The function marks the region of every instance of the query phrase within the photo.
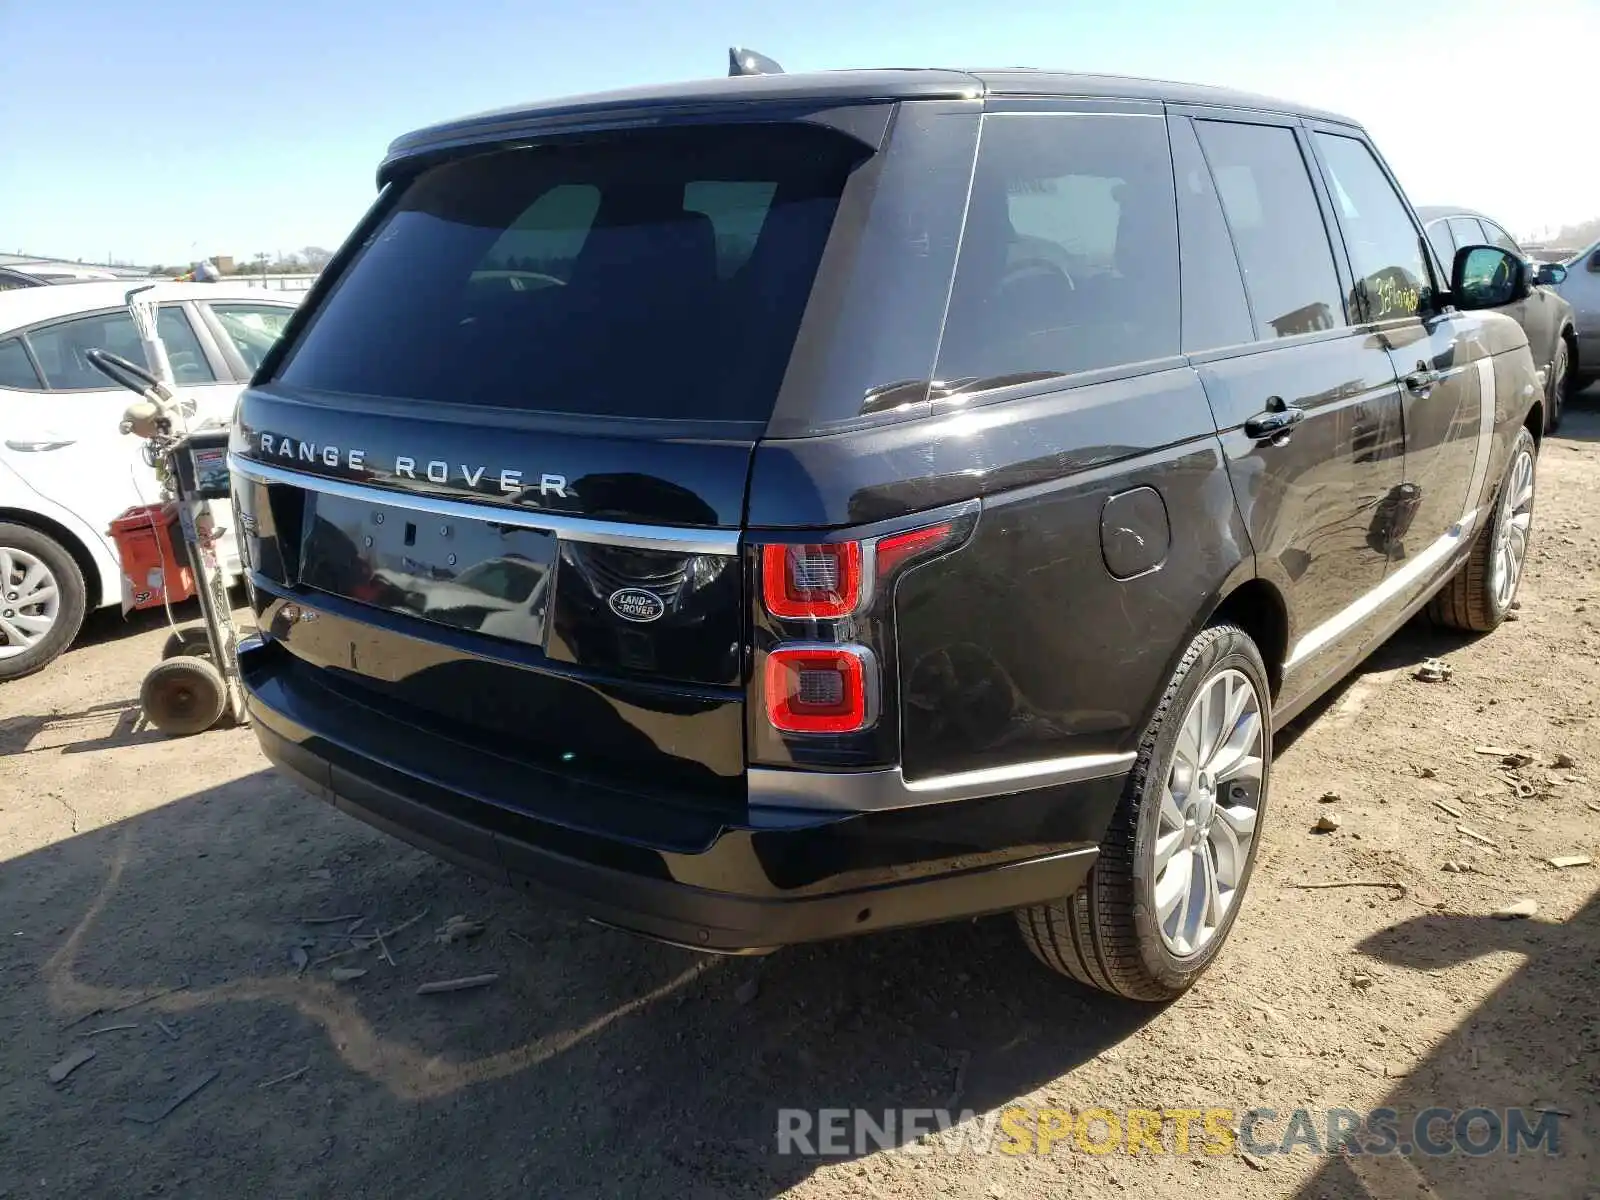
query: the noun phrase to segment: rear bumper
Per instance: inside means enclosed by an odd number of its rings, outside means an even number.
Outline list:
[[[573,782],[520,764],[486,761],[486,755],[420,727],[408,727],[318,688],[316,673],[271,644],[244,651],[241,663],[254,728],[268,759],[308,790],[375,827],[493,879],[558,892],[572,907],[605,924],[692,948],[729,953],[758,952],[793,943],[992,913],[1060,897],[1078,888],[1092,865],[1122,786],[1121,776],[893,811],[850,814],[770,808],[750,808],[742,820],[666,807],[646,797],[587,787],[575,796]]]

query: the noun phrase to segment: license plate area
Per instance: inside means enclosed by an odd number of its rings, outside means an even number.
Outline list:
[[[467,630],[543,648],[557,545],[555,534],[485,520],[444,517],[396,505],[314,493],[309,494],[301,542],[300,581],[303,585],[355,601],[453,628]]]

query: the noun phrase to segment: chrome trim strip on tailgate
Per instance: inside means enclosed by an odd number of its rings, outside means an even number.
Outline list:
[[[855,772],[811,771],[777,768],[750,768],[747,772],[749,801],[753,812],[758,807],[852,811],[876,811],[1000,795],[1121,775],[1132,768],[1136,756],[1132,752],[1082,755],[1010,765],[908,781],[899,767]]]
[[[315,492],[418,511],[459,520],[483,521],[551,532],[561,540],[663,551],[693,555],[737,555],[740,530],[682,528],[609,521],[538,511],[434,498],[396,490],[347,482],[270,466],[230,453],[227,460],[231,472],[262,483],[292,486]]]

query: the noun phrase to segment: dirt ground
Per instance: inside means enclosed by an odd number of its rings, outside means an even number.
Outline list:
[[[1240,923],[1219,965],[1187,998],[1167,1007],[1129,1006],[1079,990],[1036,964],[1005,917],[786,951],[765,959],[711,959],[632,939],[472,878],[332,811],[269,772],[247,729],[170,742],[139,724],[135,695],[165,633],[159,622],[98,618],[84,642],[50,670],[0,691],[0,1196],[318,1196],[969,1197],[1489,1197],[1600,1196],[1600,866],[1550,867],[1547,858],[1600,851],[1600,391],[1592,391],[1542,453],[1535,547],[1516,622],[1479,641],[1408,627],[1321,707],[1282,735],[1262,858]],[[1085,1153],[1068,1140],[1046,1156],[883,1151],[832,1159],[777,1153],[777,1109],[934,1107],[983,1111],[1019,1104],[1071,1109],[1274,1108],[1259,1140],[1277,1142],[1293,1108],[1544,1107],[1561,1115],[1558,1154],[1422,1157]],[[336,957],[350,924],[394,930],[379,950]],[[482,990],[418,996],[421,981],[494,972]],[[457,913],[486,923],[482,936],[441,944],[434,932]],[[1438,655],[1454,669],[1447,683],[1417,681],[1417,664]],[[1494,920],[1495,910],[1523,898],[1538,903],[1531,919]],[[95,1054],[58,1084],[47,1073],[83,1047]],[[1510,770],[1485,744],[1533,756]],[[1311,832],[1326,813],[1342,817],[1337,833]]]

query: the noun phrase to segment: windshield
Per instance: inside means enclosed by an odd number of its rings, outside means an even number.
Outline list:
[[[772,412],[845,180],[867,151],[838,134],[806,124],[699,127],[483,154],[433,167],[408,184],[291,351],[278,379],[302,388],[567,414],[688,420],[765,421]]]

